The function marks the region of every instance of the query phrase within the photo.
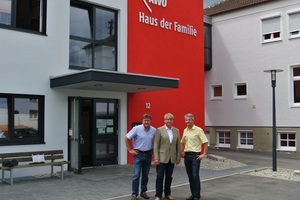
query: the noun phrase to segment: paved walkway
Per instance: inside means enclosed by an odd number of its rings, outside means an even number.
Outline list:
[[[81,175],[66,173],[64,181],[57,178],[33,178],[17,179],[13,186],[6,184],[0,183],[0,199],[46,200],[78,200],[130,200],[132,168],[132,165],[114,166],[107,166],[88,169],[85,169]],[[246,166],[223,170],[215,170],[201,169],[202,200],[272,200],[298,200],[300,193],[300,182],[288,181],[269,178],[251,176],[244,172],[272,166],[272,154],[237,151],[209,150],[209,153],[229,158],[247,164]],[[184,166],[177,166],[175,167],[172,191],[172,195],[178,200],[183,200],[190,195],[187,177]],[[300,155],[294,154],[278,154],[278,168],[300,169]],[[154,200],[155,174],[155,168],[153,165],[150,172],[148,188],[148,195]]]

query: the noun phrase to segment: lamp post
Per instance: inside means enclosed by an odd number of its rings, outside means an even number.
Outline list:
[[[277,171],[277,159],[276,148],[277,144],[276,131],[276,111],[275,100],[275,96],[276,78],[276,73],[284,71],[280,69],[272,69],[270,70],[264,70],[264,72],[269,73],[271,73],[271,84],[273,93],[272,98],[273,106],[272,110],[273,114],[272,138],[272,157],[273,171]]]

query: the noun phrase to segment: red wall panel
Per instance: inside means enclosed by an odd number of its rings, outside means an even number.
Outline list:
[[[194,114],[196,126],[204,127],[204,56],[203,30],[204,26],[203,19],[203,0],[128,0],[128,72],[170,77],[179,78],[179,88],[160,91],[130,94],[128,96],[128,131],[131,127],[131,122],[141,122],[141,116],[145,113],[150,113],[152,116],[152,125],[156,127],[160,126],[164,124],[163,117],[165,113],[170,112],[175,116],[174,126],[180,129],[181,135],[185,125],[183,115],[190,112]],[[150,109],[146,109],[145,104],[150,103]],[[164,27],[167,20],[170,26],[167,28]],[[132,162],[131,156],[128,156],[128,163]]]

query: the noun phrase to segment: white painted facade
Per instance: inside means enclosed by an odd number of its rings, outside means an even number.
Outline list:
[[[296,0],[282,0],[280,1],[273,1],[212,16],[212,69],[205,72],[205,91],[206,119],[205,124],[207,128],[222,129],[250,129],[259,128],[260,130],[254,134],[254,146],[259,134],[265,134],[263,128],[268,128],[272,127],[272,96],[271,77],[270,73],[265,73],[264,70],[273,69],[281,69],[285,71],[277,74],[276,89],[276,102],[277,130],[289,130],[296,131],[297,144],[299,144],[300,136],[300,104],[292,104],[292,92],[291,65],[300,65],[300,37],[294,38],[289,38],[289,13],[300,11],[300,2]],[[281,39],[273,42],[262,42],[262,25],[261,20],[272,16],[280,16],[280,21]],[[247,85],[247,95],[243,98],[235,98],[235,84],[243,83]],[[222,97],[215,99],[212,98],[212,85],[222,86]],[[231,144],[231,148],[236,149],[238,144]],[[212,143],[217,145],[217,141],[209,141]],[[271,140],[265,142],[271,144]],[[299,145],[296,150],[299,152]]]
[[[64,158],[68,159],[68,96],[78,96],[94,98],[110,98],[119,100],[119,129],[118,138],[120,142],[118,149],[118,164],[127,164],[127,154],[125,145],[123,139],[127,131],[127,92],[114,92],[90,90],[54,89],[50,88],[50,77],[76,72],[78,71],[69,69],[69,19],[70,1],[52,0],[47,0],[47,12],[46,35],[41,35],[0,28],[0,53],[1,57],[0,66],[1,70],[0,75],[0,93],[43,95],[45,96],[45,144],[0,146],[0,153],[59,149],[64,149]],[[89,0],[88,2],[117,10],[119,10],[118,15],[118,66],[119,72],[127,72],[127,1],[113,0]],[[43,173],[49,173],[51,169],[35,167],[31,169],[27,168],[14,171],[16,177],[22,175],[31,175]]]

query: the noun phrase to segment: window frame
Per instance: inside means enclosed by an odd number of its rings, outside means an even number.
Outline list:
[[[216,147],[219,147],[230,148],[231,144],[231,134],[230,130],[226,130],[220,129],[218,130],[216,130],[217,138],[217,143]],[[221,131],[223,133],[229,133],[229,137],[224,136],[224,142],[222,143],[220,143],[220,139],[221,139],[220,135]],[[229,139],[229,143],[226,142],[226,139]]]
[[[213,84],[215,85],[211,85],[210,89],[211,87],[211,93],[210,91],[211,95],[211,100],[222,100],[223,98],[223,88],[222,84]],[[221,88],[221,94],[220,96],[216,96],[215,94],[215,90],[217,87]]]
[[[70,8],[73,7],[83,9],[88,11],[88,16],[89,16],[91,32],[91,38],[86,38],[73,35],[71,35],[71,31],[70,30],[69,41],[73,40],[79,42],[85,42],[89,43],[92,47],[91,60],[91,66],[84,66],[74,65],[70,63],[71,52],[69,52],[69,69],[85,70],[88,69],[95,69],[111,71],[118,71],[118,52],[118,11],[101,6],[83,2],[72,0],[70,2]],[[114,25],[115,29],[114,34],[115,32],[114,40],[115,38],[115,42],[108,42],[97,40],[95,32],[96,28],[96,9],[101,10],[108,11],[114,13],[114,17],[115,21]],[[112,47],[115,49],[111,52],[115,53],[113,63],[114,61],[114,69],[105,69],[102,65],[101,67],[97,67],[95,63],[96,63],[95,58],[96,60],[96,50],[95,50],[97,45],[102,45],[106,47]]]
[[[0,139],[0,146],[17,145],[43,144],[45,143],[44,138],[45,138],[44,133],[44,123],[45,115],[44,117],[45,111],[44,112],[45,106],[45,96],[41,95],[19,94],[14,94],[0,93],[0,98],[4,98],[7,99],[7,108],[8,122],[7,126],[8,132],[13,133],[13,132],[15,128],[15,99],[30,99],[38,99],[38,118],[31,119],[30,117],[30,113],[28,113],[28,121],[33,121],[31,120],[37,121],[38,131],[38,136],[34,137],[24,137],[22,138],[14,137],[13,134],[10,134],[9,137],[3,138]]]
[[[291,30],[291,16],[294,15],[299,15],[299,22],[300,20],[300,9],[296,9],[298,10],[289,11],[287,12],[288,24],[288,35],[289,39],[300,38],[300,25],[298,25],[298,28],[294,30]],[[292,33],[297,32],[297,34],[294,34]]]
[[[236,148],[243,149],[253,149],[254,137],[254,135],[253,130],[237,130],[238,134],[238,147]],[[242,139],[246,139],[247,142],[248,140],[252,139],[252,145],[246,144],[242,144],[241,141]],[[246,138],[241,138],[241,134],[244,133],[246,133],[247,137],[246,135]],[[252,133],[252,138],[248,137],[248,133]]]
[[[25,28],[17,27],[16,22],[17,8],[16,3],[17,5],[17,1],[23,1],[21,0],[11,0],[11,24],[6,24],[0,23],[0,28],[12,30],[17,31],[25,32],[35,34],[46,35],[46,31],[47,15],[47,0],[39,0],[41,5],[40,8],[39,16],[43,18],[41,19],[39,19],[39,25],[40,23],[39,30],[40,31],[37,31],[30,29]]]
[[[277,133],[277,150],[288,151],[293,151],[293,152],[297,151],[297,136],[296,131],[282,131],[278,130]],[[287,143],[290,141],[294,141],[295,145],[294,147],[288,146],[290,145],[285,146],[282,146],[281,143],[282,142],[281,138],[281,134],[293,134],[295,135],[295,139],[293,140],[286,139]]]
[[[282,20],[281,13],[277,13],[272,15],[266,16],[260,18],[261,28],[261,37],[262,43],[266,43],[280,41],[282,40]],[[264,26],[264,21],[275,19],[278,18],[279,22],[279,30],[267,32],[265,33],[264,29],[265,25]],[[270,38],[266,39],[266,35],[270,35]],[[279,32],[279,37],[275,37],[277,33],[278,34]]]
[[[299,103],[295,103],[294,98],[295,100],[294,86],[294,82],[296,81],[300,81],[300,76],[296,76],[296,78],[293,73],[293,69],[296,68],[300,68],[300,64],[294,64],[296,65],[291,65],[290,68],[290,95],[291,93],[290,97],[290,101],[291,107],[300,107],[300,101]]]
[[[247,99],[248,97],[248,84],[245,82],[235,82],[234,85],[234,91],[233,89],[234,93],[234,99]],[[246,88],[246,95],[238,95],[238,87],[240,86],[245,86]]]

